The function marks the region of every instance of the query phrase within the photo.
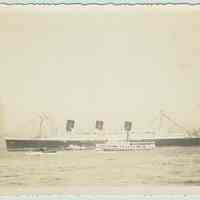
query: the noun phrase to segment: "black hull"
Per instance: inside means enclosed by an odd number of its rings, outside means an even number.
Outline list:
[[[35,139],[6,139],[6,144],[8,152],[9,151],[37,151],[54,150],[56,151],[68,149],[70,145],[72,145],[84,147],[91,148],[91,149],[96,147],[96,144],[101,144],[106,142],[108,140],[83,140],[85,141],[77,140],[61,140]],[[173,146],[200,146],[200,138],[166,138],[158,139],[159,138],[152,140],[153,139],[148,139],[138,140],[136,141],[144,142],[148,142],[155,141],[156,147]],[[131,140],[130,141],[134,142],[137,140]]]
[[[161,138],[163,139],[158,138],[154,140],[149,139],[139,140],[145,142],[155,141],[155,143],[157,147],[168,146],[200,146],[200,138]]]
[[[8,151],[39,151],[54,150],[56,151],[68,149],[71,146],[69,145],[82,146],[80,147],[95,148],[96,146],[96,144],[101,144],[106,142],[106,140],[91,140],[93,141],[87,140],[82,141],[80,140],[52,140],[44,139],[46,140],[40,139],[42,140],[38,139],[7,139],[6,142],[6,146]]]

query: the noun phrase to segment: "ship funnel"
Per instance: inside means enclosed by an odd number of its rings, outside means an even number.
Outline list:
[[[124,124],[124,129],[127,133],[126,138],[127,141],[129,141],[129,134],[132,129],[132,122],[130,121],[125,121]]]
[[[97,120],[95,124],[95,128],[98,130],[103,130],[104,123],[105,122],[101,120]]]

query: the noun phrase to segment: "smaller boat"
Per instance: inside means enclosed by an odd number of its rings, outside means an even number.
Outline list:
[[[129,141],[110,141],[104,144],[100,144],[96,145],[96,150],[99,151],[128,151],[145,150],[150,150],[155,148],[156,146],[154,141],[148,142],[143,142],[137,141],[133,142]]]
[[[24,154],[29,155],[39,155],[50,154],[54,154],[58,152],[58,149],[52,149],[46,148],[42,148],[40,149],[38,150],[40,151],[29,151]]]
[[[45,153],[55,153],[59,150],[58,149],[52,148],[42,148],[41,147],[40,152]]]
[[[25,155],[32,155],[30,156],[35,155],[42,155],[44,153],[40,152],[35,152],[29,151],[31,152],[25,152]]]
[[[69,145],[69,147],[66,147],[65,150],[76,150],[74,151],[78,150],[76,151],[81,150],[86,150],[90,149],[84,146],[74,145]]]

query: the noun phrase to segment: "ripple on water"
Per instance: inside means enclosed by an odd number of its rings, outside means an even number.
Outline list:
[[[191,147],[183,148],[169,147],[171,148],[158,148],[152,151],[128,152],[118,152],[111,154],[88,151],[89,152],[62,152],[61,154],[50,156],[25,156],[24,153],[14,152],[0,152],[0,157],[1,161],[0,166],[0,184],[4,184],[8,186],[17,185],[35,186],[49,184],[61,185],[66,184],[72,185],[87,184],[93,185],[98,184],[116,184],[114,185],[143,183],[148,184],[160,184],[167,183],[171,184],[176,183],[182,184],[199,185],[200,179],[200,157],[199,159],[200,148]]]

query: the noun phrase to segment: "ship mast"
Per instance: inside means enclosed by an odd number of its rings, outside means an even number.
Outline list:
[[[40,120],[39,133],[39,137],[42,137],[42,128],[44,120],[45,119],[41,116],[40,115]]]
[[[43,127],[45,120],[48,120],[48,116],[45,114],[43,113],[39,115],[40,120],[39,125],[39,132],[37,138],[41,138],[44,137],[43,132]]]

